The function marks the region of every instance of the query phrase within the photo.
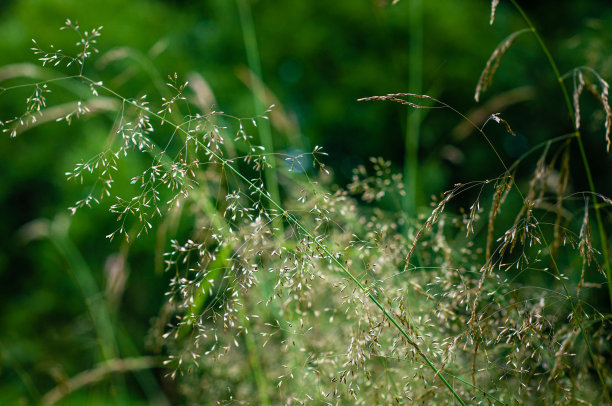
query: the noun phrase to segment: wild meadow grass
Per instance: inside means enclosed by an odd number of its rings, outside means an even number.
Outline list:
[[[309,152],[293,155],[275,152],[269,121],[276,107],[267,105],[249,2],[237,0],[249,62],[249,74],[257,116],[240,119],[200,101],[211,99],[204,89],[173,72],[159,96],[119,94],[88,67],[103,27],[86,31],[69,19],[62,28],[77,36],[76,51],[64,51],[34,40],[32,50],[50,74],[48,79],[2,86],[3,98],[27,88],[26,106],[22,115],[1,120],[2,131],[11,138],[48,121],[70,122],[97,114],[111,114],[112,119],[104,150],[75,164],[66,174],[67,180],[83,184],[84,196],[69,207],[71,215],[96,204],[107,205],[117,225],[106,233],[109,240],[131,241],[146,233],[156,233],[162,240],[165,271],[169,279],[166,303],[150,329],[149,344],[152,354],[164,354],[163,373],[178,383],[180,403],[257,404],[610,404],[610,301],[603,307],[594,297],[612,297],[612,273],[607,233],[612,200],[596,191],[581,133],[581,101],[588,89],[603,110],[601,148],[609,151],[612,122],[607,81],[589,67],[576,67],[563,75],[534,24],[514,0],[510,1],[524,19],[526,28],[509,34],[487,61],[475,89],[476,102],[486,93],[516,37],[532,35],[550,64],[552,82],[557,80],[573,131],[554,135],[513,162],[505,162],[489,137],[488,130],[498,125],[512,138],[518,125],[493,112],[480,127],[453,106],[422,92],[418,71],[411,80],[416,91],[364,97],[359,101],[401,103],[411,112],[406,137],[407,167],[399,174],[385,158],[376,158],[356,168],[347,187],[335,186],[326,162],[331,159],[319,145]],[[462,117],[491,149],[491,160],[501,169],[482,180],[467,180],[433,198],[427,214],[416,210],[417,151],[421,111],[431,115]],[[105,364],[65,382],[42,397],[43,403],[53,403],[86,385],[93,385],[108,375],[160,366],[152,357],[121,358],[116,348],[118,339],[108,315],[109,300],[88,301]],[[101,297],[90,272],[76,256],[68,239],[54,234],[57,246],[69,258],[86,297]],[[146,163],[141,170],[128,174],[130,195],[117,195],[113,188],[128,162]],[[588,191],[574,191],[569,187],[577,164],[587,177]],[[53,106],[48,101],[54,93],[71,94],[73,101]],[[453,202],[464,195],[474,199],[468,207],[454,211]],[[415,39],[413,62],[418,64],[422,45]],[[529,181],[518,181],[517,171],[530,171]],[[493,25],[498,1],[492,1],[490,21]],[[577,148],[581,161],[569,160]],[[414,30],[420,30],[416,13]]]

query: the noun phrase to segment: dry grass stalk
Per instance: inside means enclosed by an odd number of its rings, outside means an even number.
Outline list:
[[[490,120],[491,119],[500,124],[504,125],[505,128],[507,132],[511,135],[516,135],[507,121],[500,117],[500,113],[495,113],[490,116]]]
[[[406,271],[410,264],[410,260],[418,243],[419,240],[423,234],[423,231],[430,230],[433,225],[437,222],[445,208],[446,205],[455,194],[456,188],[445,192],[442,199],[434,209],[429,217],[424,224],[419,230],[414,238],[409,251],[405,259],[404,271]]]
[[[580,129],[580,109],[579,98],[584,88],[585,83],[583,75],[580,70],[575,70],[573,77],[574,84],[573,99],[573,103],[575,119],[575,129],[578,130]]]
[[[490,24],[491,25],[493,25],[494,21],[495,15],[496,10],[499,3],[499,0],[492,0],[491,5]]]
[[[375,96],[360,98],[356,101],[392,101],[397,102],[404,105],[408,105],[414,108],[435,108],[435,107],[419,104],[413,103],[402,98],[405,97],[410,97],[414,98],[430,100],[435,101],[431,96],[411,93],[394,93],[381,96]]]
[[[493,198],[492,205],[489,214],[489,218],[487,230],[487,241],[486,246],[485,261],[489,261],[491,257],[491,251],[494,238],[494,225],[496,217],[505,198],[511,189],[513,183],[513,179],[512,175],[508,174],[495,183],[495,192]]]
[[[610,106],[609,99],[609,84],[602,78],[598,75],[596,75],[599,81],[601,89],[600,98],[601,103],[605,113],[605,131],[606,149],[609,153],[611,144],[610,134],[612,129],[612,110]]]
[[[589,200],[588,197],[585,201],[585,212],[580,230],[578,246],[583,262],[583,266],[582,275],[580,283],[582,285],[585,283],[584,278],[584,268],[594,262],[596,268],[601,275],[605,277],[605,272],[601,267],[597,259],[597,257],[600,253],[593,245],[591,229],[589,221]]]
[[[542,199],[546,186],[546,181],[550,168],[545,164],[546,158],[550,144],[547,144],[546,148],[539,159],[533,176],[529,184],[529,189],[524,199],[524,203],[516,217],[514,223],[498,241],[503,241],[499,248],[499,253],[500,257],[507,253],[512,253],[517,243],[524,244],[527,240],[539,242],[539,237],[535,234],[535,219],[533,215],[533,210],[539,203]]]
[[[573,98],[573,103],[575,119],[575,126],[577,131],[580,127],[580,119],[581,117],[579,103],[579,97],[586,86],[598,100],[602,106],[605,116],[604,123],[606,147],[606,152],[610,151],[611,142],[610,135],[612,131],[612,109],[609,102],[609,83],[601,77],[597,72],[590,68],[586,67],[580,67],[573,70],[572,73],[574,87]],[[585,81],[583,71],[592,73],[596,80],[598,85]]]
[[[149,369],[159,366],[160,360],[154,357],[141,357],[139,358],[112,359],[101,363],[89,370],[82,372],[75,376],[61,383],[56,387],[45,394],[41,400],[41,405],[53,405],[72,393],[83,387],[97,383],[105,379],[112,373],[121,373]]]
[[[467,114],[468,120],[463,120],[452,130],[453,140],[457,142],[467,137],[473,132],[477,130],[474,126],[482,127],[486,121],[490,119],[491,115],[495,112],[503,111],[512,106],[535,98],[535,92],[533,87],[529,86],[522,86],[491,97],[487,102],[471,111]]]
[[[566,140],[560,167],[558,181],[556,191],[556,203],[555,207],[556,217],[553,227],[553,241],[551,245],[551,257],[556,258],[563,238],[563,234],[561,231],[561,222],[564,210],[563,205],[563,201],[569,186],[570,169],[569,165],[570,157],[570,148],[569,150],[570,140]]]
[[[518,36],[531,30],[527,29],[522,29],[524,30],[517,31],[511,34],[502,41],[493,52],[488,60],[484,69],[482,72],[476,87],[474,98],[478,103],[481,93],[487,90],[493,79],[494,75],[498,68],[503,57],[515,41]]]

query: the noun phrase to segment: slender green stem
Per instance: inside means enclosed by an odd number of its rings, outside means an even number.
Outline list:
[[[259,404],[265,406],[270,405],[270,400],[267,387],[267,382],[261,362],[257,344],[255,340],[255,336],[250,331],[250,322],[246,316],[244,306],[241,304],[245,302],[240,296],[239,299],[242,302],[238,309],[240,320],[246,330],[244,336],[247,349],[249,356],[249,360],[256,384],[259,397]]]
[[[523,18],[531,31],[532,31],[550,64],[554,72],[556,79],[560,84],[564,99],[570,115],[572,119],[574,114],[569,94],[561,76],[555,61],[550,52],[548,48],[544,42],[542,38],[537,31],[534,25],[524,11],[518,4],[515,0],[511,0],[511,1]]]
[[[102,292],[99,289],[91,270],[78,250],[69,238],[67,234],[68,230],[65,228],[68,224],[63,217],[59,217],[52,223],[49,238],[56,248],[66,260],[69,265],[69,269],[83,295],[92,320],[100,341],[99,342],[103,360],[108,360],[118,357],[118,353],[114,330],[110,313],[104,301]]]
[[[146,369],[134,370],[133,374],[138,382],[142,390],[145,394],[148,400],[148,403],[153,406],[170,406],[170,403],[152,369]],[[118,344],[122,351],[122,355],[121,359],[133,359],[144,358],[126,330],[118,325],[117,336]],[[158,365],[162,365],[162,363],[158,361]]]
[[[68,232],[69,223],[65,217],[57,217],[50,227],[49,239],[65,259],[69,265],[68,269],[72,274],[78,287],[81,291],[99,341],[102,359],[106,361],[120,357],[116,339],[116,335],[111,314],[91,270],[76,246],[69,237]],[[111,379],[115,401],[120,403],[124,397],[126,392],[124,380],[116,377]]]

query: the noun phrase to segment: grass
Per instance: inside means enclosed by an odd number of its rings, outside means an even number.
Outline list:
[[[589,301],[601,291],[612,295],[610,262],[603,210],[609,210],[612,200],[596,192],[581,136],[578,99],[584,86],[595,90],[604,112],[606,138],[610,130],[607,81],[587,70],[596,80],[588,82],[579,69],[573,101],[546,44],[517,2],[511,0],[529,28],[510,34],[490,56],[476,88],[476,100],[484,94],[517,36],[531,31],[544,52],[562,92],[575,130],[533,148],[512,164],[507,164],[487,132],[496,124],[513,137],[515,125],[495,112],[480,127],[458,110],[433,96],[421,94],[421,72],[414,68],[410,81],[413,92],[366,97],[360,101],[392,101],[408,107],[405,174],[394,173],[391,163],[379,157],[356,169],[348,188],[329,188],[322,148],[295,156],[275,152],[267,117],[271,110],[260,100],[264,92],[255,32],[248,2],[237,0],[251,75],[256,116],[243,119],[213,109],[197,112],[189,97],[198,92],[176,74],[168,76],[170,93],[153,102],[148,96],[126,97],[85,73],[102,28],[87,32],[68,19],[64,28],[80,36],[75,56],[35,44],[33,50],[43,64],[78,70],[75,74],[3,88],[3,94],[25,88],[33,89],[22,115],[2,122],[3,131],[13,137],[51,119],[68,122],[92,114],[93,101],[101,99],[114,115],[105,149],[67,173],[67,180],[90,183],[85,196],[69,208],[73,213],[95,204],[108,204],[118,226],[107,238],[131,241],[180,216],[188,229],[169,237],[164,256],[169,283],[166,304],[150,333],[165,351],[164,373],[176,382],[182,402],[232,402],[360,404],[421,404],[610,403],[609,317]],[[433,200],[429,216],[417,216],[418,142],[423,109],[434,115],[449,111],[472,125],[504,170],[483,180],[459,183]],[[121,358],[112,318],[91,273],[64,233],[52,239],[70,263],[98,333],[103,363],[74,377],[43,395],[49,403],[86,385],[95,385],[113,373],[112,385],[124,385],[116,374],[158,366],[155,358]],[[590,189],[577,204],[566,186],[570,175],[569,154],[575,141]],[[149,162],[121,188],[132,194],[120,197],[113,187],[125,161]],[[64,82],[77,98],[76,104],[62,106],[62,115],[46,104],[49,91],[61,91]],[[420,2],[414,2],[412,63],[422,67]],[[476,196],[468,210],[456,212],[449,208],[459,196]],[[594,209],[600,243],[592,240],[589,211]],[[518,170],[532,171],[528,182],[518,182]],[[300,171],[281,171],[283,159]],[[257,144],[247,131],[259,132]],[[492,1],[491,24],[498,2]],[[582,209],[580,217],[566,214]]]

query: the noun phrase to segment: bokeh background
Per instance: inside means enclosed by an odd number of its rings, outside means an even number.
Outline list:
[[[510,137],[502,128],[493,128],[488,132],[504,159],[511,161],[539,142],[571,131],[571,124],[558,86],[535,40],[527,34],[519,38],[503,60],[492,85],[477,104],[473,97],[475,85],[491,52],[508,34],[525,26],[518,14],[502,0],[493,26],[489,26],[490,2],[478,0],[401,1],[394,5],[382,0],[286,1],[259,0],[250,2],[264,83],[280,117],[273,128],[275,149],[288,152],[310,151],[316,145],[324,146],[335,184],[344,185],[350,180],[352,169],[376,155],[392,161],[397,171],[404,171],[408,111],[404,106],[378,102],[357,102],[358,98],[389,93],[417,91],[437,97],[467,115],[500,112],[518,134]],[[0,138],[0,404],[33,404],[62,381],[91,368],[99,361],[98,344],[78,280],[88,274],[109,302],[122,356],[154,355],[147,333],[163,302],[167,282],[157,253],[168,247],[153,233],[129,244],[104,238],[116,226],[106,203],[69,217],[67,208],[86,193],[83,186],[65,181],[65,175],[79,160],[99,152],[114,119],[101,114],[71,124],[52,123],[31,129],[12,140],[4,133]],[[96,54],[85,72],[126,96],[154,95],[169,73],[198,78],[209,87],[217,109],[239,117],[255,116],[252,91],[249,86],[244,34],[235,0],[168,1],[0,0],[0,80],[9,68],[25,71],[38,62],[30,49],[34,37],[40,45],[71,48],[76,37],[58,29],[68,17],[85,29],[104,25]],[[416,206],[425,211],[430,195],[442,192],[456,182],[483,179],[502,170],[492,159],[489,147],[456,116],[445,109],[423,111],[418,129]],[[521,1],[548,44],[563,74],[575,66],[588,65],[609,81],[612,77],[612,6],[608,0],[573,1]],[[602,114],[594,98],[583,99],[584,137],[599,192],[611,196],[610,157],[605,151]],[[128,375],[127,382],[130,403],[176,402],[172,381],[163,379],[161,369]],[[28,93],[0,92],[0,121],[22,113]],[[76,392],[69,404],[104,401],[103,389],[87,388]],[[586,190],[580,166],[576,164],[572,190]],[[50,103],[62,101],[60,96],[49,95]]]

